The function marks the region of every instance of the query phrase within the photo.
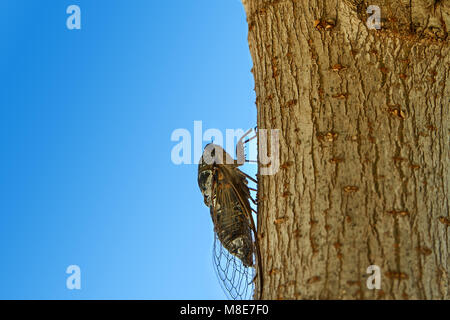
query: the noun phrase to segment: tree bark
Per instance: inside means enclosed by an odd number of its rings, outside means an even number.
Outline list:
[[[449,144],[450,122],[449,43],[446,32],[450,29],[450,0],[377,1],[349,0],[243,0],[249,28],[248,40],[252,57],[258,115],[258,128],[280,128],[280,171],[273,175],[258,175],[258,237],[262,255],[263,273],[263,299],[449,299],[450,254],[449,224]],[[366,25],[368,5],[378,5],[381,10],[381,30],[369,30]],[[378,265],[381,271],[381,289],[370,290],[366,285],[369,265]]]

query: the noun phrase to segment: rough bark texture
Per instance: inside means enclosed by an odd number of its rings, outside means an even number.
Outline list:
[[[259,176],[258,205],[259,240],[263,257],[264,278],[263,299],[450,299],[449,181],[450,85],[449,64],[450,0],[420,1],[302,0],[244,0],[249,28],[249,45],[253,61],[258,113],[258,128],[280,128],[280,172],[271,176]],[[368,30],[366,9],[370,4],[381,7],[382,30]],[[377,264],[381,269],[381,290],[368,290],[366,268]]]

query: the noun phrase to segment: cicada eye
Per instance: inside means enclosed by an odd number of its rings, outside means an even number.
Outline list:
[[[198,184],[201,192],[204,197],[204,201],[207,206],[210,206],[211,204],[212,184],[212,180],[213,176],[211,171],[210,170],[206,170],[198,174]]]
[[[209,189],[211,186],[211,181],[210,183],[211,177],[211,172],[208,170],[201,173],[200,174],[198,180],[200,188],[203,190]]]

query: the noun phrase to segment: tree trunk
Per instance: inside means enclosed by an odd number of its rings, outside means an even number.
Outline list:
[[[263,265],[263,299],[449,299],[450,254],[449,224],[449,144],[450,122],[449,43],[446,32],[450,29],[450,0],[433,1],[425,0],[390,0],[366,2],[362,0],[243,0],[249,27],[249,47],[252,56],[258,114],[258,128],[280,128],[280,170],[275,175],[258,175],[258,233]],[[365,23],[369,15],[365,12],[369,5],[378,5],[381,10],[381,30],[369,30]],[[381,288],[370,290],[366,284],[368,278],[367,267],[377,264],[381,271]]]

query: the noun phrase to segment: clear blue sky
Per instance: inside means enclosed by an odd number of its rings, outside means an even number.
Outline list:
[[[213,236],[209,212],[198,189],[196,165],[173,165],[170,151],[176,143],[170,140],[171,132],[180,127],[193,132],[193,120],[202,120],[204,129],[249,128],[256,126],[256,111],[244,9],[239,0],[152,1],[148,0],[115,1],[96,0],[0,0],[0,147],[0,299],[225,299],[214,272],[211,255]],[[80,265],[82,275],[82,289],[69,291],[66,287],[66,268],[72,264]],[[82,30],[66,29],[66,8],[72,4],[81,6]]]

